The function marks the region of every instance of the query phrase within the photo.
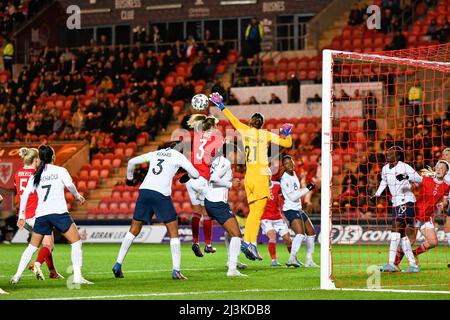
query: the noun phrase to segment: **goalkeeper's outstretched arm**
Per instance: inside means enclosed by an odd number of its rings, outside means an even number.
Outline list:
[[[214,103],[223,113],[227,118],[236,130],[242,130],[249,129],[249,127],[241,122],[233,115],[229,109],[227,109],[223,102],[223,98],[219,94],[215,92],[210,95],[210,101]]]

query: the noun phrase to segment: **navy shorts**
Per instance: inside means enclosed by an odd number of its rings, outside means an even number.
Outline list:
[[[309,220],[309,218],[307,214],[302,210],[301,209],[299,210],[291,210],[283,211],[283,213],[286,218],[289,222],[290,225],[294,219],[300,219],[305,222]]]
[[[74,222],[71,216],[67,212],[62,214],[53,214],[42,216],[37,218],[34,225],[33,232],[42,235],[51,235],[54,227],[62,233],[66,233]]]
[[[212,202],[206,199],[205,198],[204,204],[205,202],[205,208],[208,214],[212,219],[216,220],[219,224],[223,225],[225,222],[231,218],[235,218],[230,207],[228,203],[222,202]]]
[[[395,221],[399,220],[403,220],[406,224],[407,225],[415,225],[415,203],[411,202],[408,202],[404,204],[396,207],[392,207],[392,212],[393,218]]]
[[[139,221],[146,222],[150,222],[154,214],[156,214],[157,218],[160,222],[169,223],[177,220],[177,214],[170,196],[166,196],[156,191],[145,189],[139,190],[139,196],[135,208],[133,219]]]

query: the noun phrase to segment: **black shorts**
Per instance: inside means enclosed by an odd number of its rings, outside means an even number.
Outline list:
[[[167,223],[177,220],[177,214],[170,196],[165,196],[158,192],[152,190],[144,189],[139,190],[139,196],[135,208],[133,219],[139,221],[146,222],[150,222],[154,214],[156,214],[158,220],[162,222]]]
[[[413,226],[415,225],[415,203],[411,202],[407,202],[407,203],[392,208],[392,212],[394,221],[404,221],[406,225]]]
[[[74,222],[71,216],[67,212],[62,214],[52,214],[43,216],[36,218],[36,220],[33,228],[33,232],[37,234],[44,235],[51,235],[54,227],[62,233],[66,233]]]
[[[230,207],[228,203],[222,202],[212,202],[207,199],[206,198],[204,202],[205,204],[205,208],[208,214],[212,219],[216,220],[219,224],[223,225],[229,219],[234,217],[234,216]]]
[[[300,219],[305,222],[309,220],[309,219],[308,215],[302,210],[301,209],[297,210],[291,210],[283,211],[283,213],[286,218],[289,222],[289,226],[291,224],[293,220],[298,219]]]

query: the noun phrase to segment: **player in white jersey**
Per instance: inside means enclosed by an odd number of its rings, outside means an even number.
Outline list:
[[[227,276],[231,277],[242,276],[247,276],[242,274],[237,270],[238,258],[240,253],[241,241],[242,236],[240,230],[239,225],[228,203],[228,195],[229,189],[240,186],[240,179],[234,178],[233,180],[232,165],[235,161],[235,146],[231,144],[225,144],[222,151],[219,150],[217,155],[211,163],[210,172],[210,178],[205,196],[205,208],[209,216],[217,221],[231,236],[231,240],[228,249],[228,260],[227,264],[228,268]]]
[[[139,189],[139,194],[129,232],[125,236],[123,241],[115,264],[112,270],[116,278],[123,278],[122,265],[126,255],[134,239],[141,231],[144,222],[150,222],[155,213],[158,220],[165,224],[170,238],[170,245],[173,265],[172,278],[176,280],[188,279],[182,275],[180,271],[181,251],[180,244],[180,240],[178,236],[178,228],[177,213],[174,207],[171,197],[173,176],[174,177],[180,167],[187,171],[190,177],[195,179],[199,177],[199,173],[184,155],[174,149],[176,143],[171,143],[160,146],[159,150],[147,153],[143,155],[135,157],[129,160],[127,171],[127,185],[133,185],[137,183],[133,178],[135,166],[149,162],[149,168],[146,176]]]
[[[65,168],[53,165],[55,158],[54,149],[47,145],[40,145],[39,150],[40,164],[35,174],[31,176],[24,191],[20,202],[18,226],[22,229],[26,224],[25,216],[25,212],[29,196],[33,192],[37,192],[38,198],[38,204],[35,213],[36,218],[30,243],[22,255],[16,274],[11,279],[11,284],[18,284],[24,270],[41,243],[44,236],[51,235],[54,227],[60,231],[71,244],[72,248],[71,255],[74,275],[73,280],[73,284],[94,284],[84,279],[81,273],[82,261],[82,244],[78,230],[76,225],[68,212],[67,204],[65,198],[65,186],[82,205],[85,200],[78,192],[68,172]]]
[[[314,189],[315,185],[312,183],[306,185],[306,180],[305,176],[302,176],[302,184],[306,187],[302,188],[300,182],[295,172],[295,164],[292,157],[288,155],[283,157],[282,162],[285,171],[281,178],[281,188],[284,199],[283,209],[283,213],[289,222],[291,228],[295,234],[292,244],[289,260],[286,264],[288,267],[292,266],[297,268],[302,265],[297,258],[297,254],[300,249],[303,239],[306,239],[306,258],[304,266],[307,267],[317,267],[313,260],[314,248],[314,242],[316,236],[314,226],[306,213],[302,209],[301,198]]]
[[[0,295],[3,294],[8,294],[8,293],[0,288]],[[0,205],[3,201],[3,198],[0,194]]]
[[[415,205],[416,199],[411,189],[411,185],[410,181],[420,181],[421,178],[412,167],[402,161],[404,150],[398,146],[393,146],[387,150],[386,155],[387,164],[382,168],[381,177],[381,181],[378,189],[373,197],[380,197],[387,186],[391,194],[393,207],[392,211],[393,219],[392,231],[390,236],[389,263],[381,267],[381,271],[386,272],[396,272],[400,270],[394,265],[396,258],[398,245],[401,243],[401,247],[409,262],[409,268],[404,272],[419,272],[420,270],[416,263],[411,246],[411,242],[415,237]],[[404,179],[407,175],[410,179]]]

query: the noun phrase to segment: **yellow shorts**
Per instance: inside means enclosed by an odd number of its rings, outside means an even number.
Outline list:
[[[268,176],[257,176],[251,175],[245,177],[245,183],[244,181],[245,190],[247,197],[247,201],[249,204],[253,202],[267,197],[268,199],[270,196],[270,191],[269,180]]]

